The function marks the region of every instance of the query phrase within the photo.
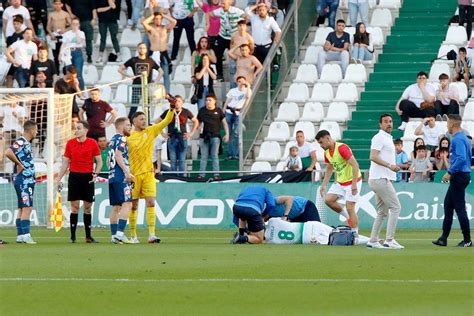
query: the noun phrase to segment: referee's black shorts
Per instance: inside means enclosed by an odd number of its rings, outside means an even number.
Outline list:
[[[93,203],[95,196],[94,191],[94,184],[95,183],[91,182],[93,178],[92,173],[84,173],[70,172],[68,180],[68,201],[76,201],[80,200]]]

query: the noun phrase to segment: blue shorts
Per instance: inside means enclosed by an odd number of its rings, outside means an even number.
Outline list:
[[[130,184],[122,182],[115,182],[113,183],[109,183],[109,201],[111,206],[119,206],[126,202],[131,202],[132,200],[132,188]]]
[[[18,202],[18,208],[24,208],[33,206],[33,198],[35,183],[35,178],[26,178],[20,175],[17,175],[14,181],[14,185],[17,196]]]
[[[233,213],[236,218],[246,221],[247,223],[248,230],[255,233],[264,230],[264,222],[261,214],[257,211],[250,207],[246,207],[237,205],[233,205]]]

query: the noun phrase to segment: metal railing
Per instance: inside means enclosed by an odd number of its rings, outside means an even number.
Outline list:
[[[265,119],[271,115],[272,104],[274,104],[291,69],[291,65],[298,60],[299,47],[305,37],[310,26],[316,18],[316,13],[310,1],[300,0],[294,0],[292,5],[288,11],[285,20],[282,30],[282,35],[279,43],[273,43],[263,65],[264,71],[258,75],[253,85],[253,94],[244,110],[240,113],[239,130],[239,169],[243,170],[245,161],[250,158],[252,151],[252,147],[260,133]],[[278,59],[279,70],[274,71],[272,66],[274,59]],[[311,10],[307,9],[311,6]]]

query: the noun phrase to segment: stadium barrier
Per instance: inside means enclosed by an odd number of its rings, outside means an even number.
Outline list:
[[[159,183],[156,212],[159,228],[232,228],[232,207],[238,194],[248,183],[211,184],[205,185],[201,183]],[[443,201],[447,188],[447,184],[433,183],[396,183],[395,187],[402,206],[398,227],[409,229],[440,229],[443,218]],[[293,183],[291,184],[264,184],[276,195],[297,195],[305,197],[315,202],[321,214],[322,221],[329,225],[337,225],[342,223],[335,213],[327,209],[318,193],[319,183]],[[109,204],[108,185],[104,183],[97,183],[95,189],[96,194],[93,209],[93,226],[107,226],[109,222],[108,218],[111,208]],[[361,229],[369,229],[372,225],[376,212],[374,194],[365,182],[357,208]],[[0,199],[0,227],[14,226],[16,214],[16,203],[14,198]],[[37,194],[34,203],[34,210],[32,216],[32,226],[46,226],[47,212],[44,194]],[[469,219],[473,219],[472,209],[474,205],[474,186],[470,185],[467,191],[466,200]],[[7,197],[16,197],[12,184],[0,184],[0,196]],[[145,225],[145,202],[141,199],[139,207],[138,225]],[[69,204],[66,200],[67,191],[63,192],[63,211],[67,220],[69,216]],[[36,185],[36,192],[46,191],[46,183]],[[453,225],[459,225],[456,220]]]

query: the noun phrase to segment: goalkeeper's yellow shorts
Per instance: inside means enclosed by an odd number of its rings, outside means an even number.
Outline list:
[[[148,197],[156,197],[156,180],[154,176],[154,172],[149,172],[135,176],[133,189],[132,194],[132,199],[136,199]]]

